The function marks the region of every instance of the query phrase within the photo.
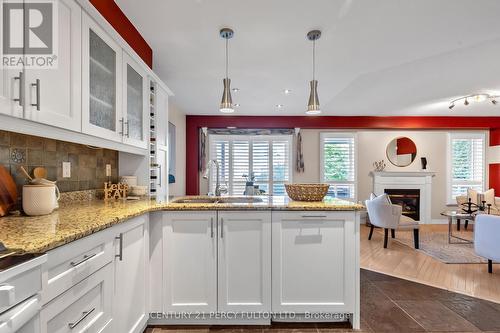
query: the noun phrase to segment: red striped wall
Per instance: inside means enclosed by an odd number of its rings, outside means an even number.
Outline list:
[[[152,49],[134,26],[121,10],[114,0],[89,0],[90,2],[113,27],[127,42],[144,61],[152,69],[153,57],[153,53]]]
[[[243,128],[292,128],[343,129],[349,128],[354,129],[489,129],[495,129],[490,136],[490,142],[500,142],[500,117],[364,117],[360,116],[346,117],[322,116],[318,117],[302,116],[279,117],[243,116],[186,116],[186,193],[190,195],[199,194],[198,151],[198,135],[200,127],[221,128],[232,126]],[[496,192],[500,194],[500,175],[498,166],[490,166],[490,184],[495,184]]]

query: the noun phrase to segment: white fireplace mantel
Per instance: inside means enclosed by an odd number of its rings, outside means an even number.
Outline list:
[[[432,185],[432,179],[435,175],[435,172],[423,171],[406,172],[404,171],[382,171],[380,172],[374,171],[370,174],[374,177],[373,190],[376,195],[382,195],[386,189],[420,189],[420,223],[431,223]]]

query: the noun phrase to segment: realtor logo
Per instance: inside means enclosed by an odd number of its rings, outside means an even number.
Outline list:
[[[38,0],[28,0],[23,2],[15,1],[7,1],[3,3],[2,14],[2,66],[12,68],[55,68],[57,65],[57,57],[56,53],[57,47],[56,33],[57,13],[56,2],[52,0],[36,1]]]

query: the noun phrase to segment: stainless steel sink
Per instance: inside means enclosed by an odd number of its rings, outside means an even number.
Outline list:
[[[243,203],[256,203],[263,202],[263,200],[262,198],[254,197],[221,197],[220,199],[219,197],[218,203],[236,203],[234,204]]]
[[[201,203],[215,203],[220,199],[216,197],[210,198],[212,197],[196,197],[194,198],[181,198],[175,199],[170,202],[175,203],[194,203],[192,204]]]
[[[170,202],[175,203],[184,203],[188,204],[207,203],[224,203],[237,204],[256,203],[263,202],[263,199],[258,197],[195,197],[191,198],[187,197],[175,199]]]

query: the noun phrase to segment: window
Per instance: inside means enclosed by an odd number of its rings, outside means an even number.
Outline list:
[[[484,191],[485,171],[485,133],[449,133],[448,152],[448,200],[450,204],[456,204],[456,196],[467,195],[467,189],[470,188],[480,191]]]
[[[245,189],[246,180],[244,175],[253,174],[255,178],[254,184],[257,185],[268,194],[275,195],[284,195],[285,191],[284,184],[291,181],[291,176],[292,158],[291,154],[292,136],[290,135],[269,136],[265,135],[257,136],[231,135],[209,135],[210,152],[209,153],[210,159],[216,159],[220,164],[220,178],[221,184],[227,184],[230,195],[242,195]],[[209,187],[212,192],[215,190],[215,184],[216,174],[214,169],[211,176]]]
[[[320,133],[320,173],[321,181],[327,183],[331,184],[328,194],[330,196],[347,199],[356,199],[357,179],[356,165],[357,154],[356,137],[355,133],[333,133]]]

